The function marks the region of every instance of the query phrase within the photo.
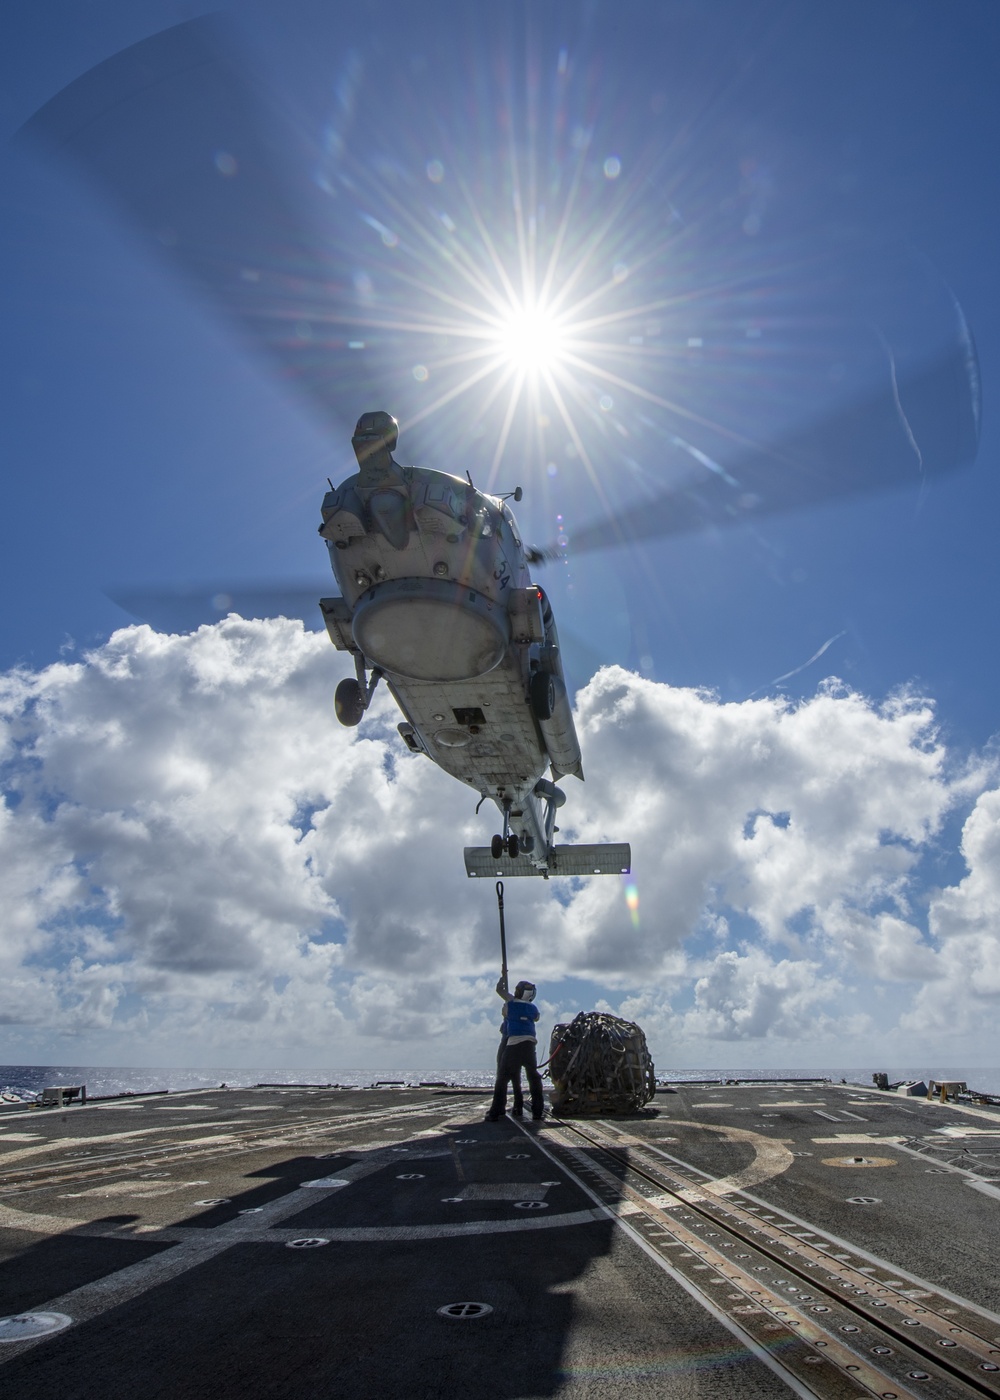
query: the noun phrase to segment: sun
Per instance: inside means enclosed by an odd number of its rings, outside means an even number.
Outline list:
[[[513,305],[499,327],[496,338],[499,351],[509,365],[523,375],[538,375],[550,373],[558,366],[565,350],[565,338],[557,316],[542,303],[528,303],[521,305]]]

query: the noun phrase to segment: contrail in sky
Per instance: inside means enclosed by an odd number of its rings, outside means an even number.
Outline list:
[[[762,690],[777,684],[798,674],[806,669],[821,657],[831,645],[846,634],[846,628],[825,641],[821,646],[808,660],[797,667],[773,679],[750,694],[747,699],[752,698]]]

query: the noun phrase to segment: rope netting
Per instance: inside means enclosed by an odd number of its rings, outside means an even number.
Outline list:
[[[652,1099],[655,1091],[655,1072],[644,1034],[638,1025],[606,1013],[581,1011],[571,1023],[554,1026],[550,1044],[549,1073],[554,1089],[552,1105],[554,1111],[567,1116],[636,1112]]]

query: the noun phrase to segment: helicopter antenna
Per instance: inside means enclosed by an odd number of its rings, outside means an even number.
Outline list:
[[[331,491],[335,491],[332,481],[328,475],[327,480]]]
[[[467,469],[466,474],[469,485],[475,489],[474,486],[469,469]]]

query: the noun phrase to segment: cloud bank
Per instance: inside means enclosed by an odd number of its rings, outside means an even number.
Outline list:
[[[7,1061],[69,1053],[123,1062],[372,1065],[488,1064],[495,1044],[496,912],[492,888],[465,879],[460,846],[487,841],[494,825],[475,797],[398,741],[394,702],[383,694],[359,731],[341,729],[331,704],[344,659],[296,622],[229,619],[185,637],[130,626],[82,659],[0,677],[0,1046]],[[577,696],[587,784],[568,781],[562,839],[631,839],[633,881],[509,882],[506,903],[511,967],[539,981],[547,1017],[559,1019],[604,1003],[644,1024],[659,1064],[793,1064],[797,1053],[844,1063],[934,1047],[953,1060],[990,1059],[988,1032],[1000,995],[1000,792],[990,760],[949,752],[928,700],[905,692],[878,703],[831,681],[800,704],[767,697],[734,704],[606,667]]]

